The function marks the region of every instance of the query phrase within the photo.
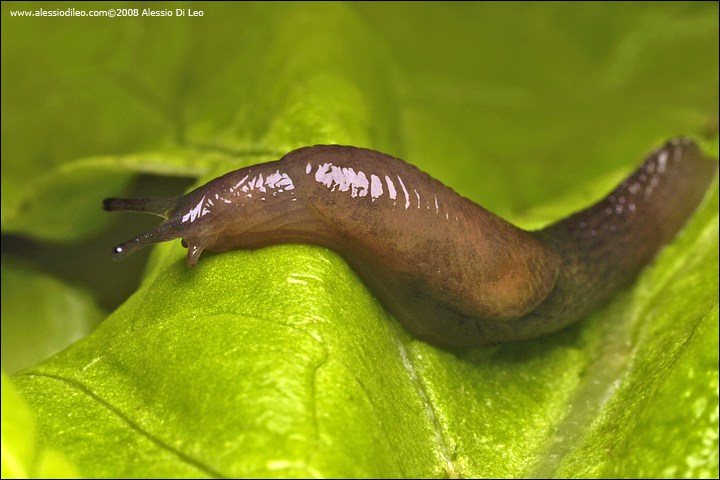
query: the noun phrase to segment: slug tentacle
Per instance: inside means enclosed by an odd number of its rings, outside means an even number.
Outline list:
[[[107,211],[129,211],[150,213],[167,219],[172,211],[180,204],[180,199],[174,198],[131,199],[112,198],[108,198],[103,201],[103,208]]]
[[[392,313],[414,336],[440,347],[471,347],[531,338],[560,329],[584,317],[633,280],[641,268],[675,235],[699,204],[716,171],[718,163],[705,157],[690,139],[674,139],[651,154],[645,163],[601,202],[537,232],[526,232],[503,220],[402,160],[367,149],[326,144],[294,150],[278,161],[247,167],[224,175],[182,197],[171,199],[106,199],[104,209],[148,212],[168,218],[165,223],[115,247],[113,258],[119,260],[136,249],[154,243],[180,238],[188,248],[186,265],[195,266],[203,249],[221,253],[236,248],[256,248],[282,243],[307,243],[327,247],[339,253]]]
[[[176,223],[172,222],[167,222],[140,234],[128,240],[113,247],[112,256],[113,260],[119,261],[128,255],[141,248],[154,244],[172,240],[178,238],[182,235],[182,231]]]

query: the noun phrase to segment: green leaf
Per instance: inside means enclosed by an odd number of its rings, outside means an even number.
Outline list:
[[[1,269],[2,317],[2,368],[12,374],[22,369],[36,364],[45,359],[50,357],[87,334],[100,323],[105,316],[98,308],[87,292],[72,286],[19,262],[3,259]]]
[[[298,245],[203,255],[197,268],[186,269],[178,241],[155,247],[139,290],[89,335],[53,357],[13,377],[13,383],[36,413],[43,441],[91,477],[241,476],[246,477],[528,477],[718,476],[718,181],[692,221],[630,288],[584,322],[538,340],[475,350],[445,352],[413,339],[386,312],[340,257],[322,248]],[[82,37],[62,23],[13,19],[3,3],[3,229],[47,239],[80,239],[101,226],[100,198],[120,192],[133,172],[210,178],[247,164],[275,159],[293,148],[318,143],[339,143],[370,147],[405,158],[497,213],[535,227],[578,209],[602,195],[651,149],[673,135],[704,133],[718,109],[718,10],[716,4],[538,4],[272,4],[210,6],[201,18],[140,18],[85,27]],[[71,140],[74,131],[88,131],[89,144]],[[106,280],[124,271],[122,265],[101,273]],[[28,51],[44,60],[28,65]]]
[[[67,459],[64,455],[52,449],[44,448],[38,438],[39,437],[31,411],[18,394],[10,379],[3,370],[1,374],[2,390],[2,460],[1,464],[2,478],[80,478],[77,470]]]

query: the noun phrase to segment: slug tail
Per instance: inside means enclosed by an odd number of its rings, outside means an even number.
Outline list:
[[[103,209],[106,211],[128,211],[141,212],[153,214],[167,219],[180,203],[180,199],[176,198],[158,198],[136,199],[112,198],[107,198],[103,200]]]
[[[536,233],[546,242],[550,243],[560,254],[563,259],[562,274],[551,300],[544,305],[548,311],[575,311],[565,317],[571,320],[582,317],[606,301],[635,279],[642,268],[650,262],[659,250],[677,234],[700,204],[718,169],[718,162],[706,156],[694,142],[687,138],[674,138],[650,154],[646,161],[632,174],[605,198],[596,204]]]

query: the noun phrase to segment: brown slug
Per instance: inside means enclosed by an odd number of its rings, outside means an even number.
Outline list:
[[[126,210],[152,213],[168,219],[163,224],[114,247],[113,258],[118,260],[146,245],[182,238],[188,249],[186,265],[195,266],[202,251],[225,252],[235,248],[248,249],[283,243],[306,243],[330,248],[342,256],[395,317],[417,338],[440,347],[472,347],[531,338],[558,330],[588,315],[630,282],[683,225],[701,201],[719,165],[705,156],[690,139],[674,139],[652,153],[646,161],[602,201],[539,231],[526,232],[491,213],[404,161],[372,150],[331,144],[300,148],[275,161],[243,168],[215,179],[182,197],[163,199],[105,199],[105,211]]]

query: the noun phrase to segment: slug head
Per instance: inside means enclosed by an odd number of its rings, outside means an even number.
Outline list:
[[[134,199],[108,198],[103,201],[103,209],[107,211],[133,211],[153,214],[167,219],[165,222],[151,229],[113,247],[112,254],[113,260],[120,261],[137,250],[150,245],[168,241],[187,236],[193,229],[192,222],[186,222],[179,212],[182,198],[147,199]],[[183,245],[188,247],[188,252],[186,262],[189,267],[195,266],[205,246],[192,241],[187,242],[183,239]]]

